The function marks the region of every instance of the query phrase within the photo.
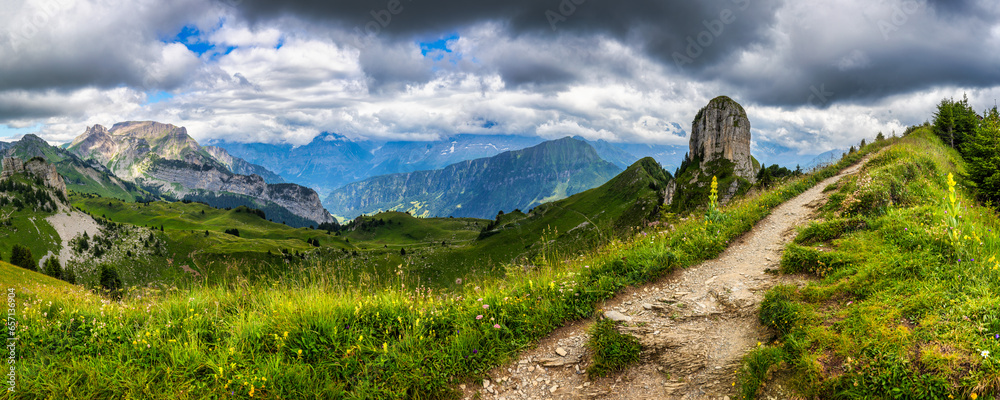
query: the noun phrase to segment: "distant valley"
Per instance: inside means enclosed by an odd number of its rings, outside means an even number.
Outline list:
[[[544,142],[543,138],[512,135],[480,135],[462,134],[435,141],[353,141],[341,135],[326,133],[316,137],[308,145],[296,146],[284,144],[241,143],[218,141],[209,143],[225,150],[230,154],[273,171],[287,181],[311,187],[326,198],[331,192],[349,183],[361,181],[374,176],[440,169],[459,162],[494,156],[507,151],[524,149]],[[602,140],[592,141],[577,137],[593,146],[599,157],[623,169],[644,157],[651,157],[671,172],[679,165],[687,149],[686,145],[669,145],[626,143],[613,143]]]
[[[545,142],[525,149],[505,152],[492,157],[459,162],[437,170],[382,175],[346,185],[333,191],[324,202],[333,214],[349,217],[381,211],[405,211],[420,217],[441,216],[491,218],[499,211],[511,211],[518,208],[527,209],[549,201],[558,200],[603,184],[620,172],[622,168],[600,158],[592,146],[583,141],[568,137],[563,139]]]

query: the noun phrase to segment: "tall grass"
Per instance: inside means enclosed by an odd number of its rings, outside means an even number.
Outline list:
[[[782,366],[792,375],[790,385],[806,398],[882,399],[911,399],[995,398],[1000,390],[1000,296],[1000,237],[996,234],[1000,226],[996,213],[975,203],[961,184],[965,162],[926,128],[910,134],[871,160],[861,173],[842,182],[824,208],[827,221],[801,229],[797,243],[788,245],[781,263],[784,271],[812,273],[818,279],[804,288],[782,286],[770,290],[761,308],[761,322],[774,328],[777,340],[765,347],[768,358],[747,356],[741,374],[744,395],[751,399],[760,385],[759,371]]]
[[[770,191],[732,203],[722,209],[727,218],[711,223],[697,217],[681,223],[672,231],[640,233],[624,241],[614,241],[580,258],[550,261],[536,270],[511,270],[507,277],[462,283],[441,291],[412,286],[403,266],[388,288],[349,282],[322,266],[279,282],[253,282],[236,278],[224,284],[163,292],[152,290],[132,292],[123,302],[114,302],[77,290],[70,296],[56,287],[4,282],[19,289],[21,356],[16,368],[20,377],[13,398],[95,398],[118,397],[149,398],[349,398],[353,399],[446,398],[453,395],[454,382],[479,377],[565,322],[592,316],[595,304],[630,286],[653,280],[674,269],[686,267],[718,255],[731,241],[749,230],[776,207],[880,147],[871,146],[825,169],[787,182]]]

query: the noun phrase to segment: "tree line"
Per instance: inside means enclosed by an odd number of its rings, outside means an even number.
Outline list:
[[[963,100],[944,99],[940,102],[934,115],[933,129],[935,134],[951,147],[957,150],[967,162],[967,177],[974,186],[979,197],[992,207],[1000,206],[1000,115],[996,106],[979,114],[970,106],[967,96],[963,96]]]

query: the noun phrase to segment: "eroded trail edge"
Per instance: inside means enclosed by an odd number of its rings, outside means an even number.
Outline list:
[[[642,361],[620,375],[591,381],[585,376],[587,329],[594,321],[583,320],[558,329],[539,342],[536,348],[522,352],[515,361],[492,370],[488,380],[460,387],[467,398],[474,398],[477,392],[482,399],[562,399],[583,398],[608,399],[736,399],[735,373],[744,354],[767,338],[768,332],[759,323],[757,313],[765,291],[779,283],[802,282],[800,278],[767,273],[768,269],[777,269],[784,246],[795,237],[795,228],[808,222],[816,209],[824,200],[823,188],[861,169],[865,159],[773,209],[772,213],[715,259],[670,274],[656,281],[637,288],[632,288],[600,305],[604,311],[615,311],[625,316],[621,330],[637,337],[643,346]]]

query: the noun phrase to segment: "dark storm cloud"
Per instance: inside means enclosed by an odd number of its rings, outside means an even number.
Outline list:
[[[480,22],[495,21],[503,23],[513,37],[528,35],[543,40],[564,35],[596,35],[609,37],[642,49],[663,62],[682,67],[697,69],[717,62],[735,50],[759,42],[772,24],[776,9],[782,4],[782,0],[757,0],[639,1],[617,2],[593,0],[521,0],[515,1],[401,0],[344,1],[310,0],[283,1],[249,0],[240,4],[239,11],[252,22],[288,16],[333,24],[357,36],[357,43],[364,47],[365,38],[377,38],[383,40],[412,40],[415,36],[448,32]],[[505,79],[516,85],[523,83],[539,84],[564,82],[575,75],[565,67],[559,68],[546,63],[539,64],[534,72],[529,65],[504,65],[500,70]],[[519,62],[516,54],[512,56],[511,64]]]
[[[750,98],[763,104],[790,107],[809,106],[824,107],[839,103],[871,104],[886,97],[946,86],[981,88],[996,86],[1000,81],[996,42],[988,40],[997,20],[997,5],[992,3],[966,1],[885,0],[872,2],[844,2],[837,10],[827,10],[804,3],[789,5],[772,40],[746,54],[732,54],[729,60],[694,72],[699,79],[717,79],[732,86]]]
[[[69,90],[86,87],[111,88],[124,85],[144,89],[173,89],[186,82],[184,77],[198,61],[194,56],[183,57],[178,50],[169,48],[160,38],[171,36],[182,27],[198,20],[198,15],[217,7],[203,0],[180,0],[160,9],[154,9],[142,1],[98,0],[53,0],[40,2],[20,1],[5,7],[0,22],[0,90],[33,90],[46,89]]]

